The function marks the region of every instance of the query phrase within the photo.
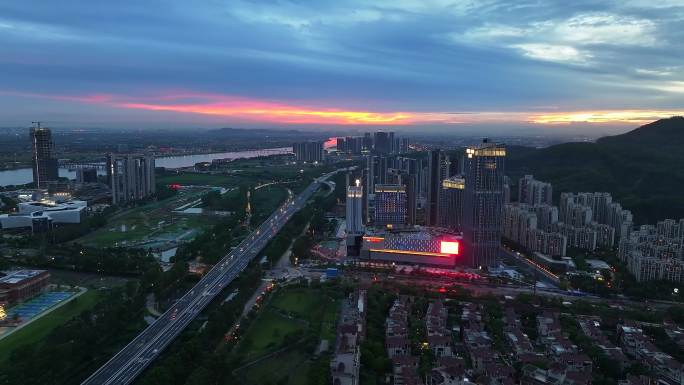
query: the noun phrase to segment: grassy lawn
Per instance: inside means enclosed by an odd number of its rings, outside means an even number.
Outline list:
[[[287,335],[305,329],[305,325],[293,319],[291,319],[279,314],[273,308],[266,308],[258,317],[250,327],[249,332],[245,335],[239,348],[244,355],[250,359],[258,357],[268,351],[273,350],[279,347]]]
[[[196,232],[201,231],[216,222],[215,218],[206,216],[177,214],[173,212],[174,209],[201,196],[200,191],[180,194],[176,197],[164,200],[160,202],[153,202],[129,211],[123,215],[115,218],[103,227],[79,239],[78,242],[87,245],[97,247],[125,246],[134,243],[152,239],[161,241],[170,240],[185,234],[189,236]]]
[[[292,289],[285,292],[273,299],[272,306],[292,314],[301,319],[305,319],[313,324],[313,326],[320,325],[320,335],[321,339],[333,340],[335,336],[335,323],[336,323],[339,301],[329,297],[323,291],[306,288]]]
[[[340,300],[333,300],[326,303],[321,323],[321,330],[320,335],[321,339],[327,339],[331,345],[335,339],[337,318],[338,314],[338,309],[340,304]]]
[[[307,384],[307,370],[308,364],[306,363],[307,357],[305,353],[298,350],[290,350],[270,359],[265,360],[249,368],[244,374],[248,384],[256,384],[275,383],[282,378],[289,377],[288,385],[303,385]]]
[[[280,346],[285,335],[283,331],[288,323],[296,327],[289,332],[301,330],[327,340],[332,344],[335,337],[335,328],[339,306],[339,301],[328,296],[327,289],[319,288],[286,288],[276,293],[268,303],[259,316],[249,328],[244,338],[250,340],[246,347],[240,346],[243,354],[248,353],[247,361],[257,358]],[[313,357],[299,345],[294,347],[247,368],[242,372],[245,383],[253,385],[269,383],[279,383],[291,385],[307,385]],[[298,321],[283,317],[279,312],[289,314]],[[274,329],[279,329],[278,337],[274,336]],[[310,326],[305,330],[306,322]]]
[[[238,348],[240,353],[246,356],[248,362],[277,349],[281,346],[286,335],[294,332],[301,331],[328,340],[333,343],[335,335],[335,329],[339,300],[330,297],[327,289],[319,288],[286,288],[276,293],[250,326]],[[288,378],[287,384],[292,385],[306,384],[312,357],[309,352],[302,350],[302,346],[293,346],[292,348],[252,366],[244,370],[243,375],[247,384],[279,383],[284,378]],[[283,314],[292,316],[288,318]]]
[[[289,289],[279,294],[273,299],[272,306],[294,314],[298,317],[304,318],[308,318],[315,314],[320,309],[325,298],[323,296],[320,292],[315,292],[311,289],[305,288],[297,288],[295,289]]]
[[[39,343],[57,327],[86,310],[95,306],[100,299],[100,293],[94,290],[90,290],[82,295],[48,314],[41,317],[30,324],[15,332],[7,337],[0,340],[0,362],[5,361],[10,355],[13,350],[23,345]]]

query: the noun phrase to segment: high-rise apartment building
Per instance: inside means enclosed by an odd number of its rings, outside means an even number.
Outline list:
[[[619,247],[619,256],[626,264],[631,273],[636,277],[637,281],[664,280],[676,282],[684,282],[684,218],[677,221],[668,219],[653,225],[642,225],[621,239]]]
[[[538,221],[538,228],[544,231],[548,231],[551,226],[559,222],[559,216],[558,207],[546,204],[542,204],[540,205],[534,205],[533,210],[535,211]]]
[[[112,204],[118,205],[142,199],[154,194],[156,192],[155,179],[155,161],[153,156],[147,155],[119,154],[111,154],[108,156],[107,169],[107,173],[112,195]]]
[[[550,183],[535,180],[532,175],[525,175],[524,177],[519,179],[518,188],[518,202],[531,205],[538,205],[543,204],[552,205],[552,187]]]
[[[524,247],[529,251],[542,253],[546,255],[565,257],[568,244],[568,240],[566,236],[558,232],[553,232],[540,225],[541,222],[540,215],[547,217],[546,221],[553,221],[553,214],[555,207],[546,205],[534,206],[522,203],[507,204],[504,206],[503,223],[503,235],[510,240]],[[557,214],[556,219],[553,223],[557,223]]]
[[[353,137],[349,136],[347,137],[340,137],[336,138],[336,147],[338,152],[343,153],[358,155],[362,153],[363,145],[363,137]]]
[[[58,165],[57,160],[54,156],[54,144],[52,140],[51,131],[48,127],[40,127],[40,123],[36,123],[38,124],[30,129],[30,135],[32,143],[32,157],[33,181],[36,188],[46,188],[48,183],[54,181],[58,181]]]
[[[310,141],[308,142],[297,142],[293,144],[293,152],[295,155],[296,161],[301,162],[311,162],[309,163],[318,162],[323,162],[324,158],[324,141]]]
[[[394,184],[390,185],[377,184],[375,187],[375,194],[374,199],[375,219],[374,224],[378,227],[383,226],[393,228],[398,226],[401,227],[406,224],[407,208],[407,201],[406,186]]]
[[[501,243],[504,194],[504,180],[506,149],[505,145],[492,143],[485,139],[480,145],[466,149],[466,159],[464,220],[463,233],[466,250],[471,256],[470,262],[473,267],[486,266],[491,266],[496,263]]]

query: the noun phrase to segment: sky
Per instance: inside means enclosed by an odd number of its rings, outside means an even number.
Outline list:
[[[290,1],[250,0],[167,1],[149,0],[23,1],[0,2],[0,126],[24,126],[37,119],[55,127],[176,128],[252,127],[353,130],[376,127],[418,132],[448,132],[490,131],[508,134],[574,134],[599,135],[622,131],[662,117],[684,114],[684,0],[555,1],[345,0]]]

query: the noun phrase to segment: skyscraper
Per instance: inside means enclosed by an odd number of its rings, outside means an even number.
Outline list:
[[[338,137],[337,139],[336,137],[336,148],[338,152],[343,153],[344,153],[348,152],[348,145],[346,141],[346,138],[342,137]],[[296,144],[293,144],[293,151],[297,156],[296,149]]]
[[[441,188],[441,151],[437,149],[429,152],[428,157],[428,169],[426,181],[427,187],[427,193],[425,209],[425,215],[426,225],[430,226],[434,226],[438,225],[438,214],[439,196]]]
[[[416,225],[417,213],[418,191],[417,192],[418,183],[417,185],[418,175],[416,174],[405,173],[401,175],[401,183],[406,186],[407,196],[407,208],[406,223],[411,226]]]
[[[108,158],[107,173],[112,195],[112,204],[117,205],[145,198],[155,193],[156,189],[155,182],[155,161],[153,156],[145,155],[134,155],[110,154]]]
[[[366,157],[366,168],[368,171],[368,177],[366,181],[366,191],[373,192],[375,184],[377,183],[379,170],[379,164],[380,162],[379,157],[370,155]]]
[[[380,132],[374,132],[374,151],[379,154],[388,154],[392,152],[392,144],[394,133]]]
[[[398,145],[396,140],[395,139],[395,134],[394,132],[390,132],[386,135],[388,136],[389,146],[389,150],[388,152],[392,154],[396,153],[398,149]]]
[[[466,182],[464,178],[460,176],[455,176],[443,180],[439,206],[440,226],[453,231],[461,231],[463,222],[463,211],[465,186]]]
[[[359,179],[355,179],[355,184],[347,187],[346,206],[346,230],[348,235],[355,235],[363,232],[363,220],[362,216],[363,210],[363,188]]]
[[[375,225],[391,227],[403,226],[406,224],[407,204],[406,190],[405,186],[396,184],[388,185],[377,184],[375,187]]]
[[[408,137],[403,137],[400,139],[400,143],[399,150],[398,152],[404,154],[409,152],[409,147],[410,141]]]
[[[478,146],[466,149],[466,175],[464,217],[464,240],[467,251],[471,256],[471,264],[474,267],[495,265],[501,242],[504,189],[504,178],[506,149],[504,145],[491,143],[486,139]]]
[[[52,140],[50,128],[41,127],[39,121],[36,126],[30,129],[30,135],[32,143],[32,157],[33,181],[36,188],[46,188],[49,181],[58,181],[58,166],[56,158],[54,158],[54,144]]]
[[[371,152],[373,148],[373,138],[372,138],[370,133],[365,133],[362,140],[362,151],[365,152]]]
[[[389,160],[386,156],[378,157],[377,169],[375,174],[376,178],[376,183],[383,184],[388,184],[388,178]]]

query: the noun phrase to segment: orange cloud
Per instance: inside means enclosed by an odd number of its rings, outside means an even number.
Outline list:
[[[588,111],[564,112],[536,115],[531,116],[529,122],[540,124],[559,124],[582,123],[609,124],[610,123],[630,123],[641,124],[664,118],[666,118],[677,115],[684,115],[684,110],[605,110],[601,111]]]
[[[379,125],[406,125],[429,124],[441,125],[491,123],[505,124],[512,123],[529,123],[543,125],[553,125],[579,123],[596,124],[632,123],[639,124],[675,115],[684,115],[684,110],[611,110],[577,111],[541,113],[532,111],[503,112],[499,111],[450,112],[380,112],[321,107],[310,105],[299,105],[226,95],[185,91],[181,90],[153,96],[131,96],[108,94],[76,95],[53,95],[7,92],[0,91],[1,94],[29,97],[37,97],[91,104],[105,105],[117,108],[229,117],[239,120],[280,124]]]
[[[208,115],[227,116],[233,116],[251,120],[285,123],[311,124],[316,123],[343,124],[410,124],[414,116],[412,114],[399,112],[395,113],[380,113],[365,111],[349,111],[334,109],[311,109],[293,106],[255,102],[247,105],[215,104],[174,104],[170,105],[164,104],[138,103],[117,103],[118,107],[158,111],[167,111]]]

